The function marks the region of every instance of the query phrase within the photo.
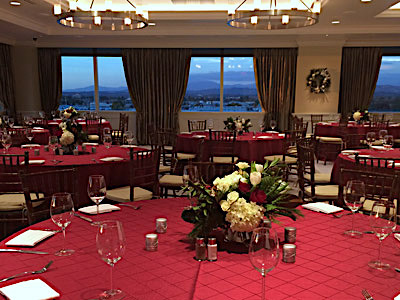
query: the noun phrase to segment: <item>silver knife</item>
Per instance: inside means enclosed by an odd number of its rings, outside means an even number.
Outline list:
[[[19,253],[36,254],[50,254],[47,252],[38,251],[28,250],[11,249],[0,249],[0,252],[15,252]]]
[[[93,223],[93,220],[90,218],[82,216],[76,213],[74,213],[74,217],[75,216],[79,218],[88,222]]]

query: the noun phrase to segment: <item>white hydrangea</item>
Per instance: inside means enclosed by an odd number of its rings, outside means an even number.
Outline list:
[[[359,121],[361,118],[361,113],[359,111],[355,111],[357,112],[354,112],[353,117],[355,121]]]
[[[61,122],[59,125],[59,128],[63,130],[63,131],[66,130],[67,126],[65,122]]]
[[[247,202],[244,198],[240,198],[231,205],[227,212],[225,220],[231,224],[231,229],[238,232],[250,232],[256,228],[260,223],[264,216],[265,208],[262,207],[253,202]]]
[[[75,138],[73,134],[69,131],[65,130],[62,135],[60,139],[60,144],[64,146],[65,146],[69,145],[73,143]]]

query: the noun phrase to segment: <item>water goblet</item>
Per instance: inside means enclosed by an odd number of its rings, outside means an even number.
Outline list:
[[[6,153],[7,153],[9,148],[11,147],[12,143],[12,139],[11,135],[5,132],[4,132],[2,136],[2,137],[1,141],[4,148],[3,152]]]
[[[111,148],[112,140],[112,139],[111,135],[104,135],[103,138],[103,144],[105,145],[106,149],[107,149]]]
[[[384,139],[384,138],[387,134],[388,136],[388,131],[384,129],[383,129],[379,131],[378,136],[379,134],[379,138],[383,143]]]
[[[199,175],[198,171],[197,166],[191,165],[186,165],[185,167],[184,165],[183,176],[183,182],[186,187],[190,186],[189,185],[189,182],[196,183],[198,183],[200,179],[199,180]],[[194,203],[193,198],[191,192],[189,192],[189,197],[190,207],[192,207]]]
[[[262,276],[262,295],[261,299],[264,300],[265,298],[265,278],[266,274],[275,268],[278,263],[279,259],[279,240],[276,232],[274,229],[265,227],[260,227],[253,230],[251,241],[249,247],[249,257],[250,261],[253,266]]]
[[[30,143],[31,141],[32,143],[32,139],[34,138],[34,135],[31,128],[27,128],[26,131],[26,136]]]
[[[275,129],[277,125],[277,121],[275,120],[270,120],[270,127],[273,131]]]
[[[124,132],[123,142],[129,145],[133,145],[134,141],[134,139],[133,132],[129,131],[125,131],[127,132]]]
[[[394,140],[393,135],[385,135],[383,139],[383,145],[386,150],[391,150],[391,148],[392,148],[394,144]]]
[[[124,254],[126,246],[126,241],[122,223],[118,221],[105,221],[100,223],[97,231],[96,240],[97,251],[103,261],[107,263],[111,267],[110,272],[110,289],[105,291],[100,294],[100,299],[121,299],[125,297],[125,293],[119,289],[113,287],[113,269],[116,263],[121,259]]]
[[[344,201],[347,206],[352,212],[352,229],[344,232],[346,234],[352,237],[358,237],[363,236],[361,232],[354,230],[354,224],[355,214],[362,206],[365,199],[365,185],[363,181],[357,180],[349,180],[346,185],[344,193]]]
[[[390,265],[381,261],[381,248],[382,242],[385,238],[389,236],[396,227],[396,208],[393,202],[387,201],[376,201],[373,205],[369,219],[369,222],[379,241],[378,259],[370,261],[368,264],[369,267],[380,270],[385,270],[390,268]]]
[[[55,255],[60,256],[68,256],[75,252],[74,250],[68,249],[65,248],[66,232],[66,227],[71,223],[74,212],[74,205],[72,199],[71,194],[67,193],[54,193],[52,197],[50,208],[50,215],[52,220],[57,226],[61,227],[63,234],[63,248],[55,253]]]
[[[366,135],[366,141],[369,147],[371,147],[373,143],[374,143],[376,139],[376,135],[375,132],[368,132]]]
[[[87,189],[88,195],[91,200],[96,204],[97,212],[97,217],[99,214],[99,205],[101,201],[105,198],[106,194],[106,183],[103,175],[90,175],[89,177]],[[93,222],[92,225],[97,226],[101,222]]]
[[[57,163],[57,160],[55,159],[56,155],[56,150],[58,147],[58,137],[56,136],[50,136],[49,139],[49,147],[52,151],[54,155],[54,159],[51,160],[51,162],[55,163],[53,164]]]

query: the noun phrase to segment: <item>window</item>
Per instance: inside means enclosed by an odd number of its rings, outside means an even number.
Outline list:
[[[133,111],[135,110],[131,101],[124,74],[122,59],[120,56],[115,57],[107,56],[62,56],[62,84],[63,86],[61,103],[59,108],[60,110],[73,105],[78,110],[98,110],[102,111],[115,110],[128,110]]]
[[[252,57],[191,57],[191,63],[188,84],[182,107],[182,111],[186,112],[190,111],[203,112],[218,112],[222,111],[231,112],[260,112],[261,108],[258,100],[255,82]]]
[[[376,88],[372,101],[369,108],[370,112],[400,112],[400,56],[383,56]]]

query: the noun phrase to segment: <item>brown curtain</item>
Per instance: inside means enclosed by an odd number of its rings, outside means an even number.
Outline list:
[[[137,138],[140,144],[145,144],[149,143],[148,130],[150,126],[156,129],[170,129],[176,132],[179,130],[179,120],[178,116],[186,90],[189,72],[191,55],[191,49],[123,49],[122,54],[123,62],[127,84],[131,98],[137,112],[136,117]]]
[[[38,53],[39,84],[40,88],[42,110],[46,113],[47,116],[50,116],[51,111],[57,110],[59,106],[62,93],[62,82],[61,59],[60,50],[57,48],[39,48]]]
[[[265,112],[264,123],[269,119],[274,118],[278,123],[278,128],[282,130],[287,129],[289,124],[289,115],[293,112],[295,91],[296,76],[297,56],[298,52],[297,48],[273,48],[269,49],[254,49],[254,69],[259,101]],[[268,124],[263,125],[268,126]]]
[[[339,104],[339,112],[345,115],[347,115],[356,109],[368,109],[374,93],[377,81],[382,58],[382,49],[374,47],[350,47],[348,48],[343,48],[342,53],[341,78]]]
[[[14,89],[14,81],[12,67],[11,50],[11,46],[4,44],[0,43],[0,101],[3,105],[8,115],[14,116],[16,112],[15,98]]]

